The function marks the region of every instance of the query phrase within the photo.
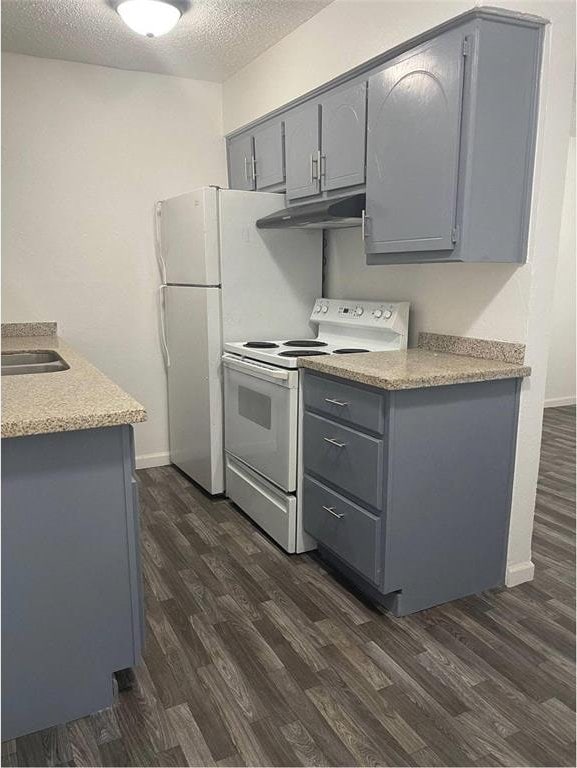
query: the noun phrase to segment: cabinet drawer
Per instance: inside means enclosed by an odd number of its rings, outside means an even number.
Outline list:
[[[305,530],[320,543],[332,551],[349,565],[374,583],[379,583],[381,519],[356,505],[309,477],[305,476],[303,492],[303,523]]]
[[[383,488],[383,441],[360,433],[319,416],[305,412],[303,440],[305,472],[310,472],[330,482],[360,500],[378,509],[382,508]]]
[[[384,394],[370,391],[345,383],[307,373],[304,382],[304,402],[306,407],[379,434],[384,434]]]

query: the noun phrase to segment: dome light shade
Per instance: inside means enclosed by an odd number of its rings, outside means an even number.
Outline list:
[[[122,19],[131,29],[139,34],[151,37],[157,37],[165,34],[173,28],[181,17],[181,10],[174,5],[164,0],[122,0],[115,8]]]

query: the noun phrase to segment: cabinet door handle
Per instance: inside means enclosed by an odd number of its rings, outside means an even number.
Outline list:
[[[334,509],[334,507],[324,506],[323,504],[322,508],[333,516],[338,519],[342,519],[345,515],[342,513],[337,513]]]
[[[345,401],[340,401],[336,399],[330,398],[325,398],[325,402],[341,407],[345,407],[349,405],[350,405],[350,403]]]
[[[253,155],[251,159],[252,175],[252,180],[255,185],[256,185],[257,174],[256,167],[256,159]]]
[[[347,443],[340,442],[333,438],[323,437],[323,440],[332,445],[342,449],[342,448],[346,447]]]
[[[321,179],[326,178],[326,154],[322,153],[323,154],[320,154],[319,164],[320,168],[320,177]]]
[[[248,159],[245,155],[244,160],[244,167],[245,179],[248,183],[250,180],[248,168]]]
[[[319,161],[318,154],[318,150],[317,153],[312,153],[310,157],[310,161],[311,183],[319,180],[318,171]]]
[[[364,241],[369,233],[368,232],[368,227],[367,225],[371,218],[367,216],[365,210],[363,210],[362,213],[362,220],[361,222],[362,238]]]

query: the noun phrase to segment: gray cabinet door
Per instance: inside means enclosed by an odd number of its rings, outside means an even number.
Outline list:
[[[319,167],[320,154],[319,145],[319,106],[316,101],[287,113],[285,121],[286,179],[286,193],[288,198],[292,200],[318,194],[320,190]]]
[[[229,140],[228,145],[228,156],[229,186],[231,189],[244,190],[255,190],[255,178],[253,159],[253,139],[251,134],[242,134]]]
[[[256,188],[259,190],[282,184],[285,179],[284,146],[283,127],[282,121],[273,121],[255,129],[253,134],[254,142],[254,151],[256,175]]]
[[[320,545],[324,545],[357,571],[374,583],[378,583],[380,574],[381,519],[310,477],[305,475],[303,485],[303,525],[306,531],[316,539]]]
[[[321,102],[322,118],[321,147],[322,151],[321,162],[321,183],[324,190],[332,190],[365,183],[366,109],[367,81],[330,92]]]
[[[139,663],[142,636],[141,624],[142,596],[139,566],[138,509],[132,495],[132,442],[129,425],[21,437],[2,440],[2,735],[5,740],[88,715],[113,704],[112,673]]]
[[[382,435],[384,430],[385,394],[381,392],[362,388],[355,384],[329,378],[306,371],[303,394],[304,404],[307,410],[314,411],[328,419],[346,422],[355,427]]]
[[[305,471],[334,486],[363,503],[379,510],[383,508],[383,454],[384,450],[383,441],[306,411],[303,422],[303,454]]]
[[[394,61],[369,79],[368,113],[367,165],[365,246],[367,253],[389,253],[449,250],[453,248],[456,207],[462,95],[464,69],[463,32],[455,30]]]

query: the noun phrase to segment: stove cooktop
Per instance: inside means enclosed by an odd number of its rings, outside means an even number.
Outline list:
[[[298,357],[311,357],[316,355],[359,354],[375,351],[391,351],[407,348],[407,338],[409,305],[405,302],[370,302],[320,298],[315,301],[309,320],[312,327],[316,326],[318,330],[317,336],[309,338],[259,339],[225,343],[226,352],[264,363],[285,368],[298,368]]]
[[[366,353],[372,351],[382,351],[384,346],[364,346],[352,344],[345,337],[333,340],[311,339],[304,339],[291,341],[276,340],[272,341],[230,342],[225,344],[225,351],[245,358],[286,368],[298,368],[298,357],[307,357],[345,354]]]

